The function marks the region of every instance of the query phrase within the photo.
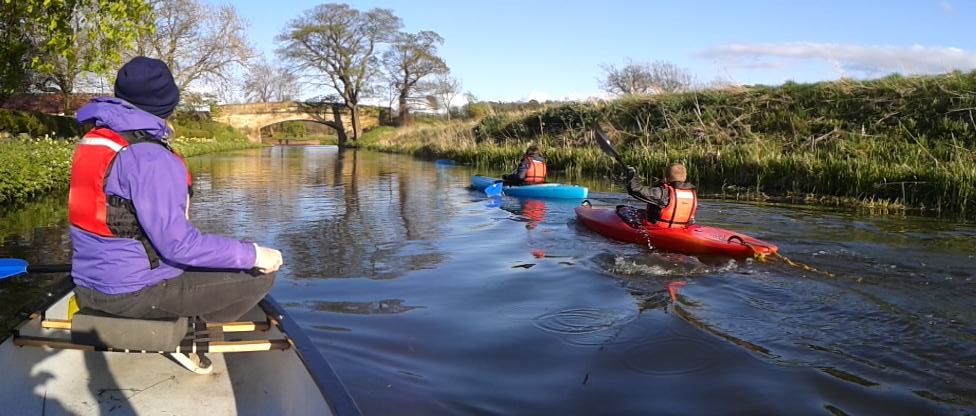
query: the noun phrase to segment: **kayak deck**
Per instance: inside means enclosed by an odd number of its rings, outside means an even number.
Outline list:
[[[212,374],[199,375],[185,369],[164,354],[90,351],[17,345],[42,340],[70,339],[65,329],[56,327],[67,322],[69,292],[19,326],[16,333],[0,343],[0,372],[5,378],[0,394],[1,414],[92,415],[110,414],[117,415],[155,414],[252,415],[280,414],[311,415],[332,415],[329,396],[343,400],[344,391],[331,391],[327,398],[320,385],[321,377],[315,377],[300,352],[315,347],[295,345],[295,339],[281,329],[276,321],[255,331],[233,332],[224,335],[230,339],[260,344],[262,340],[286,338],[293,347],[256,352],[207,353],[213,364]],[[257,305],[242,318],[254,322],[269,321],[269,315]],[[358,414],[358,408],[352,413],[341,407],[335,414]],[[298,339],[309,342],[302,334]],[[277,319],[290,319],[281,314]]]
[[[750,257],[756,254],[764,255],[774,253],[778,250],[776,246],[743,234],[715,227],[696,225],[683,228],[668,228],[658,227],[645,223],[644,227],[635,228],[622,219],[616,209],[604,208],[591,208],[587,204],[575,208],[578,220],[588,228],[602,235],[621,241],[648,245],[660,250],[693,255],[719,255],[735,257]]]
[[[514,185],[505,185],[502,190],[506,195],[518,197],[534,197],[547,198],[570,199],[585,199],[588,195],[588,188],[577,185],[571,185],[555,183],[545,183],[541,184],[512,186]],[[477,175],[471,176],[471,188],[481,191],[497,182],[501,181],[501,179]]]

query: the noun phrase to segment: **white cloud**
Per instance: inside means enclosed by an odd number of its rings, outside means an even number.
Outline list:
[[[954,11],[954,7],[950,2],[946,1],[942,1],[941,3],[940,1],[940,6],[944,12],[948,13],[952,13]]]
[[[786,62],[809,60],[827,62],[843,73],[849,71],[869,75],[876,75],[897,72],[907,74],[941,73],[953,70],[971,70],[976,68],[976,53],[952,47],[927,47],[918,45],[907,47],[883,46],[870,46],[850,44],[835,44],[800,42],[793,43],[749,43],[722,45],[700,52],[701,56],[718,61],[733,67],[750,68],[764,68],[781,65]]]

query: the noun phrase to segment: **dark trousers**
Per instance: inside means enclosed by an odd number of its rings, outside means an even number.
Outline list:
[[[80,308],[89,308],[124,317],[153,319],[200,316],[207,322],[228,322],[235,321],[252,308],[268,293],[274,281],[275,273],[267,274],[254,274],[244,271],[212,271],[193,270],[184,272],[180,277],[167,280],[133,293],[111,295],[80,287],[75,288],[76,299]]]
[[[523,179],[516,174],[510,174],[502,176],[503,184],[507,186],[520,186],[525,184]]]

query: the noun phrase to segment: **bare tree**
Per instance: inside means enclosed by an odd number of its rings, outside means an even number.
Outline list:
[[[605,78],[599,81],[601,88],[611,94],[620,95],[650,94],[664,92],[678,92],[686,90],[691,86],[693,79],[688,71],[666,61],[657,61],[649,64],[645,63],[637,63],[628,59],[627,64],[619,68],[612,64],[605,64],[601,66],[605,73]]]
[[[376,51],[379,44],[391,40],[403,24],[389,9],[374,9],[364,13],[345,4],[321,4],[305,12],[302,16],[292,20],[276,39],[284,45],[278,51],[281,57],[293,64],[293,68],[323,80],[322,84],[334,89],[343,101],[343,105],[350,111],[353,141],[360,136],[362,129],[359,117],[359,102],[368,91],[370,81],[377,71]],[[344,145],[346,138],[345,129],[339,129],[339,145]]]
[[[423,96],[427,94],[416,94],[415,89],[420,81],[427,76],[448,71],[447,67],[442,58],[437,55],[437,46],[443,44],[443,38],[435,32],[429,31],[422,31],[416,34],[406,33],[399,33],[393,41],[390,48],[383,53],[382,59],[385,70],[389,78],[393,80],[398,93],[398,120],[400,125],[410,124],[410,101],[416,95]]]
[[[267,59],[262,59],[251,64],[248,69],[243,87],[247,100],[251,102],[281,102],[297,99],[300,93],[298,78],[291,70],[271,63]]]
[[[208,85],[220,91],[225,90],[235,83],[234,76],[237,70],[243,68],[256,54],[246,35],[248,25],[232,5],[212,6],[206,5],[197,0],[152,0],[155,19],[155,31],[137,39],[134,54],[157,58],[167,63],[181,91],[188,91],[188,87]]]
[[[649,65],[651,76],[652,84],[661,91],[671,93],[685,91],[689,89],[693,83],[694,79],[688,70],[681,68],[670,62],[666,61],[655,61]]]
[[[438,74],[434,81],[434,93],[438,98],[443,107],[446,111],[447,115],[447,120],[450,121],[451,117],[451,113],[452,103],[461,92],[462,86],[461,81],[448,73]]]

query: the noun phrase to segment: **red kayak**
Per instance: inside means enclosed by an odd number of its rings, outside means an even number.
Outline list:
[[[632,207],[622,206],[616,209],[606,208],[591,208],[587,202],[575,209],[578,220],[588,228],[600,234],[617,240],[641,244],[648,244],[654,248],[665,251],[694,255],[721,255],[735,257],[750,257],[755,254],[766,255],[774,253],[779,249],[774,245],[740,233],[718,228],[698,225],[693,225],[683,228],[669,228],[657,226],[644,220],[644,211]],[[642,223],[635,227],[623,219],[622,215],[628,218],[639,218]]]

